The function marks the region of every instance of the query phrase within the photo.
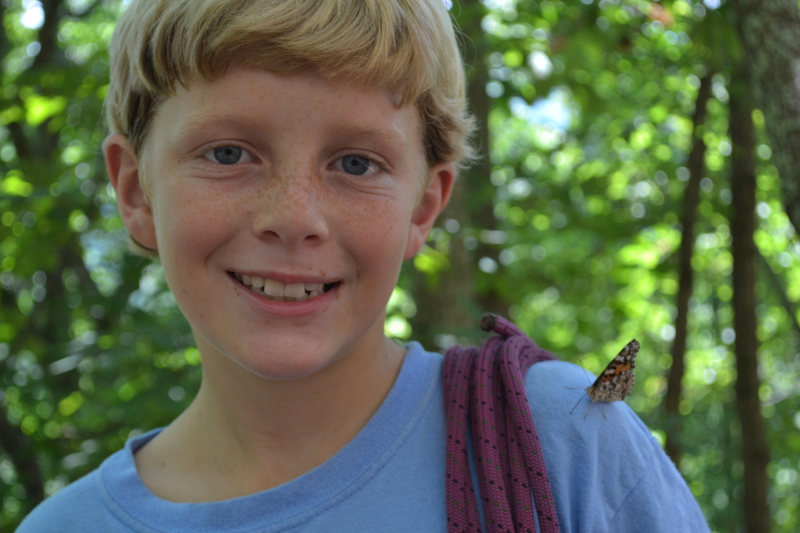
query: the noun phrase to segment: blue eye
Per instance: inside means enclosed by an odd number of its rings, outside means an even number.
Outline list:
[[[229,165],[234,164],[240,161],[243,151],[240,147],[234,146],[220,146],[214,148],[212,151],[214,157],[217,162],[224,165]]]
[[[235,145],[220,145],[210,149],[210,150],[203,154],[204,158],[214,163],[228,166],[251,161],[253,159],[247,151],[240,147]]]
[[[343,171],[353,175],[363,175],[369,172],[374,164],[369,159],[354,155],[343,156],[341,160],[341,166]]]

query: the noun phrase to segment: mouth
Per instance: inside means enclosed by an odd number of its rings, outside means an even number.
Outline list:
[[[332,289],[341,284],[341,282],[337,281],[329,283],[309,283],[301,282],[285,284],[268,278],[263,278],[256,276],[246,275],[233,272],[227,273],[236,281],[250,291],[274,301],[291,302],[296,302],[309,300],[322,294]]]

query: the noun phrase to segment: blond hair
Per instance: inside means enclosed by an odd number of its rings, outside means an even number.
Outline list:
[[[137,154],[141,155],[152,119],[160,103],[175,92],[177,83],[187,86],[194,78],[212,80],[224,74],[228,66],[235,63],[282,73],[312,67],[326,76],[341,76],[375,87],[387,88],[399,97],[400,105],[414,104],[419,111],[427,164],[443,161],[460,163],[474,156],[469,140],[474,123],[466,108],[463,67],[450,17],[442,0],[134,0],[117,25],[110,47],[110,84],[106,100],[106,114],[111,131],[127,136]]]

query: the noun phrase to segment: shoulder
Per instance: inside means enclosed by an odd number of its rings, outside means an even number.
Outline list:
[[[60,490],[40,503],[24,520],[18,528],[16,533],[44,533],[51,532],[56,533],[76,531],[88,531],[95,530],[98,524],[95,516],[96,510],[103,508],[98,487],[99,472],[95,470]]]
[[[118,531],[129,531],[133,528],[131,522],[119,509],[130,500],[136,500],[136,490],[139,485],[133,455],[134,450],[145,443],[158,433],[159,429],[131,438],[122,449],[107,457],[97,469],[68,485],[43,501],[26,517],[17,529],[17,533],[65,533],[95,531],[111,532]]]
[[[574,467],[579,468],[590,463],[602,462],[607,465],[613,464],[616,470],[615,477],[623,487],[635,484],[641,473],[634,465],[648,463],[653,455],[662,456],[663,451],[646,426],[625,402],[592,402],[585,393],[586,387],[592,384],[594,378],[581,367],[562,361],[543,361],[532,366],[525,377],[526,389],[535,424],[541,440],[560,450],[559,456],[580,460],[569,463]]]
[[[584,369],[571,363],[557,360],[539,362],[531,366],[525,377],[526,391],[535,414],[546,418],[553,417],[555,421],[583,430],[588,428],[606,431],[612,426],[620,425],[629,426],[637,433],[652,439],[649,430],[629,408],[625,402],[592,402],[586,394],[586,388],[594,382],[595,378]]]
[[[534,416],[542,419],[547,425],[556,424],[561,428],[572,428],[576,431],[598,437],[619,435],[613,429],[625,429],[626,434],[635,436],[657,444],[647,428],[624,401],[592,403],[584,391],[596,378],[582,368],[574,364],[556,360],[535,363],[528,371],[525,377],[526,390]]]
[[[592,403],[585,395],[585,390],[595,379],[579,366],[560,361],[544,361],[532,366],[526,376],[526,389],[556,502],[560,502],[559,517],[565,530],[664,531],[708,531],[705,521],[685,482],[650,431],[625,402]]]

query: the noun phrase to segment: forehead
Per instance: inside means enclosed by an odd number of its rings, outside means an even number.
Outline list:
[[[421,149],[421,126],[418,111],[414,105],[399,106],[397,97],[388,90],[360,85],[341,78],[326,78],[314,71],[305,71],[277,74],[266,70],[238,67],[213,80],[198,79],[181,88],[160,105],[153,124],[154,130],[173,137],[226,126],[236,126],[264,134],[287,132],[300,128],[322,133],[362,135]]]

